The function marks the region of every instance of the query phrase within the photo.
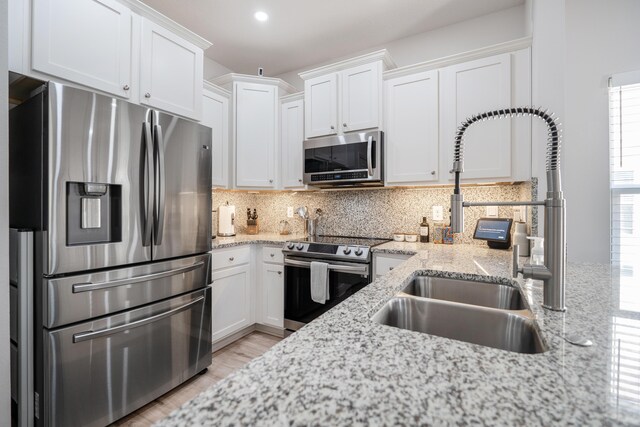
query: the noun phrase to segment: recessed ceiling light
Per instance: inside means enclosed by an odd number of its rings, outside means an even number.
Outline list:
[[[267,21],[269,18],[268,14],[262,11],[259,11],[254,14],[255,19],[262,22]]]

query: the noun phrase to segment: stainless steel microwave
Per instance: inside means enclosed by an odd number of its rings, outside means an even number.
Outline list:
[[[339,187],[380,186],[384,185],[383,160],[384,135],[382,131],[369,131],[309,140],[304,141],[304,183],[308,185],[322,188]]]

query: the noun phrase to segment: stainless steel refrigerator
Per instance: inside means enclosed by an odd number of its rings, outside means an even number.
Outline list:
[[[211,231],[211,131],[207,127],[171,115],[84,90],[50,82],[43,85],[28,100],[10,111],[10,221],[13,228],[34,230],[34,408],[36,425],[108,425],[175,387],[211,364],[211,278],[210,267]]]

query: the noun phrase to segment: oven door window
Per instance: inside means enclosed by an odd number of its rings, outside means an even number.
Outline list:
[[[314,148],[305,149],[305,173],[313,173],[339,171],[367,169],[367,152],[368,142],[361,142],[357,143],[353,143]],[[372,167],[375,167],[375,148],[372,148]]]
[[[315,303],[311,298],[310,285],[310,268],[287,266],[285,268],[285,309],[284,318],[303,323],[308,323],[344,300],[368,284],[368,277],[363,277],[359,274],[347,273],[333,271],[329,271],[330,294],[330,299],[324,304]]]

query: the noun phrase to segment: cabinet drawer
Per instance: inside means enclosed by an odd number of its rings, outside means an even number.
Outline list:
[[[409,258],[408,256],[399,258],[391,257],[383,257],[377,256],[375,259],[375,275],[378,276],[385,274]]]
[[[212,254],[212,267],[213,271],[223,268],[246,264],[250,262],[250,247],[246,246],[238,247],[226,249],[214,250]]]
[[[283,264],[283,255],[281,247],[264,247],[262,252],[263,256],[263,261],[271,263]]]

